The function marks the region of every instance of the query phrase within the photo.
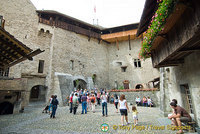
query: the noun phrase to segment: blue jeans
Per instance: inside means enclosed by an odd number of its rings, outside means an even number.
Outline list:
[[[50,104],[49,107],[49,112],[50,112],[52,108],[52,104]]]
[[[52,108],[52,112],[51,117],[55,117],[56,112],[57,108],[57,105],[53,105]]]
[[[103,102],[105,103],[102,103],[102,111],[103,117],[105,115],[104,112],[104,108],[105,106],[105,111],[107,116],[107,102]]]
[[[85,109],[85,114],[87,114],[87,103],[88,102],[84,101],[82,103],[82,115],[84,112]]]
[[[143,101],[143,106],[144,106],[148,107],[148,103],[144,102]]]

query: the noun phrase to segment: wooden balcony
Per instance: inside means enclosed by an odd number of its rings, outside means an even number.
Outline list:
[[[200,9],[198,8],[194,8],[199,6],[200,6],[200,5],[192,5],[188,6],[188,4],[184,3],[180,3],[176,5],[175,9],[171,15],[168,18],[164,27],[164,30],[158,34],[158,36],[154,39],[152,47],[151,54],[153,65],[155,67],[177,66],[178,65],[184,63],[184,57],[188,56],[190,54],[195,51],[199,51],[200,49],[200,39],[199,41],[200,35],[199,19],[200,17]],[[195,3],[199,4],[199,1]]]

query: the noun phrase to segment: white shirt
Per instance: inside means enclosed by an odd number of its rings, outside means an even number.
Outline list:
[[[126,100],[121,101],[120,99],[119,102],[120,106],[119,109],[127,109],[126,105],[125,104]]]
[[[107,95],[102,95],[102,103],[107,102]]]
[[[135,101],[137,102],[141,102],[141,99],[140,98],[136,98]]]

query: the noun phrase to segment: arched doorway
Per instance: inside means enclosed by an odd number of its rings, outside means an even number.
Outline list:
[[[79,89],[86,89],[87,88],[87,84],[84,80],[80,79],[75,80],[73,81],[74,85],[74,88]]]
[[[0,115],[9,114],[13,114],[14,105],[9,102],[2,102],[4,103],[0,103]]]
[[[30,101],[45,101],[46,87],[42,85],[35,85],[37,86],[33,86],[30,93]]]

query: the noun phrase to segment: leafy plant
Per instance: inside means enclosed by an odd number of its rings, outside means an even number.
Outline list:
[[[139,54],[139,58],[145,59],[150,57],[151,55],[151,51],[152,43],[160,31],[164,30],[164,26],[168,17],[172,12],[176,3],[176,0],[157,0],[157,1],[159,4],[158,8],[154,15],[152,17],[150,25],[148,27],[147,31],[144,32],[143,40],[141,45],[141,49]]]
[[[120,90],[125,88],[123,86],[119,86],[118,90],[119,89]]]

